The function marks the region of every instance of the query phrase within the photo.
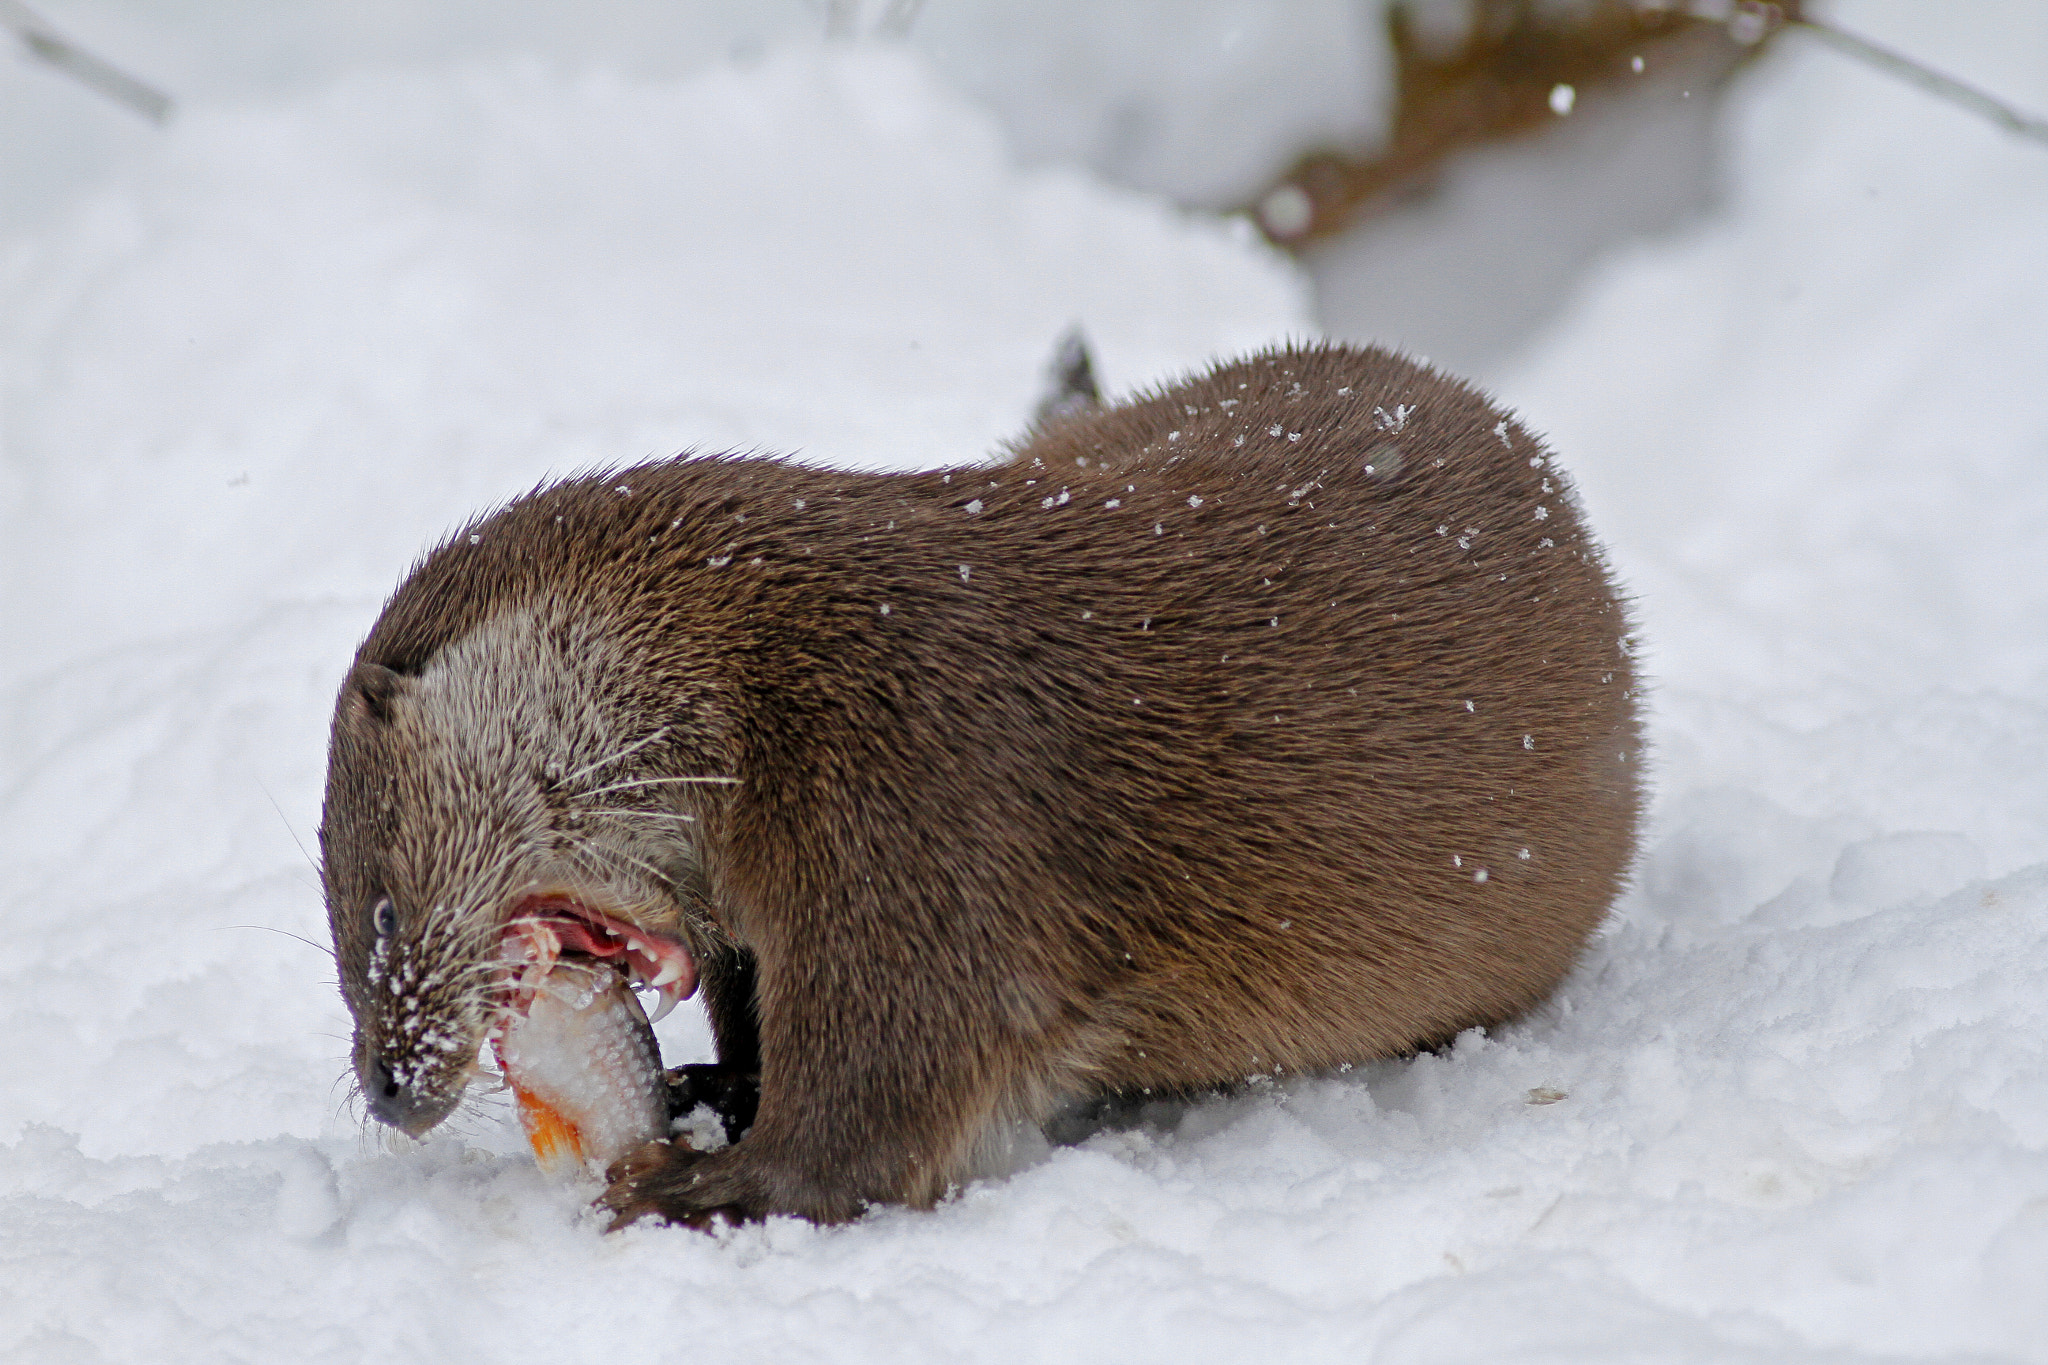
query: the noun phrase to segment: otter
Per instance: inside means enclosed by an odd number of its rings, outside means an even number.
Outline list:
[[[1407,1054],[1527,1012],[1569,971],[1628,876],[1641,809],[1638,720],[1626,612],[1563,475],[1537,437],[1466,384],[1381,349],[1307,345],[1271,349],[1111,406],[1065,404],[1009,448],[1007,460],[917,473],[851,473],[737,454],[683,458],[570,477],[477,518],[416,564],[369,631],[337,698],[322,826],[323,878],[363,1096],[377,1118],[417,1136],[454,1110],[503,1009],[506,936],[527,931],[677,997],[701,985],[719,1060],[675,1079],[741,1121],[744,1137],[715,1151],[657,1141],[615,1165],[603,1202],[619,1225],[647,1215],[690,1225],[784,1214],[841,1222],[876,1204],[933,1205],[1010,1129],[1096,1098],[1180,1094]]]

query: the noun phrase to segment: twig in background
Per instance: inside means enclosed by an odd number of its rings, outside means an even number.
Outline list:
[[[880,14],[870,30],[873,35],[900,40],[909,34],[922,8],[923,0],[884,0]],[[861,33],[863,0],[825,0],[825,33],[828,38],[844,40],[854,38]]]
[[[170,97],[131,76],[66,39],[17,0],[0,0],[0,24],[16,31],[31,54],[159,125],[167,120],[173,107]]]
[[[1979,115],[2016,135],[2048,144],[2048,119],[2028,115],[1983,91],[1835,25],[1802,14],[1789,20],[1793,26],[1805,29],[1835,48]]]
[[[906,37],[911,30],[922,7],[923,0],[890,0],[876,26],[876,32],[881,35],[898,38]]]

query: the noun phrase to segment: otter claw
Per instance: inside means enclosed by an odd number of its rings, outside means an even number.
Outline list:
[[[603,1198],[609,1203],[615,1191],[622,1185],[634,1185],[668,1167],[692,1164],[700,1155],[693,1149],[666,1139],[658,1139],[644,1144],[612,1163],[606,1170],[606,1179],[612,1188]]]
[[[605,1173],[610,1186],[596,1204],[614,1215],[605,1231],[616,1231],[649,1216],[668,1223],[710,1230],[722,1222],[735,1225],[746,1220],[739,1208],[722,1206],[703,1209],[679,1209],[663,1192],[675,1190],[680,1174],[707,1155],[685,1145],[667,1140],[650,1142],[612,1164]]]
[[[644,1218],[650,1218],[675,1226],[689,1227],[706,1232],[714,1232],[723,1227],[735,1227],[748,1220],[746,1214],[736,1206],[722,1206],[685,1213],[672,1212],[651,1201],[644,1201],[617,1210],[605,1229],[607,1233],[616,1232]]]

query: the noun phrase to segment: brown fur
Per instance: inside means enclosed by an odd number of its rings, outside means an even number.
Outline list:
[[[709,1156],[662,1144],[627,1162],[607,1200],[621,1215],[851,1217],[871,1201],[928,1205],[959,1180],[990,1133],[1089,1095],[1190,1089],[1401,1054],[1526,1011],[1570,968],[1626,876],[1638,822],[1637,724],[1624,615],[1564,480],[1535,439],[1466,386],[1379,350],[1314,347],[1258,355],[1122,406],[1054,421],[999,466],[877,476],[732,457],[680,460],[565,481],[482,518],[419,564],[370,633],[337,709],[323,838],[329,905],[365,1083],[382,1082],[415,1132],[453,1107],[487,1012],[480,965],[512,900],[548,888],[687,943],[700,959],[722,1062],[760,1071],[759,1119],[744,1141]],[[398,925],[381,947],[370,916],[386,895]]]

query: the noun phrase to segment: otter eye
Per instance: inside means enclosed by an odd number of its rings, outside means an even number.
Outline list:
[[[381,897],[374,905],[371,912],[375,932],[380,939],[388,938],[395,934],[397,927],[397,917],[394,905],[389,897]]]

